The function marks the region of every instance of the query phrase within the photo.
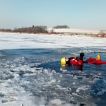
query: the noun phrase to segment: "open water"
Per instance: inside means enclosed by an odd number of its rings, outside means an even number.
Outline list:
[[[61,68],[60,63],[60,58],[64,56],[68,58],[69,57],[74,55],[78,55],[82,50],[85,54],[85,58],[84,56],[85,61],[88,57],[96,57],[98,49],[99,48],[72,48],[66,49],[62,48],[60,49],[22,49],[4,50],[0,50],[0,89],[1,87],[0,94],[0,100],[1,104],[3,104],[14,101],[18,100],[14,97],[20,96],[21,98],[21,89],[24,89],[24,94],[30,94],[29,96],[37,97],[39,98],[43,98],[42,106],[72,106],[106,106],[106,65],[94,65],[84,64],[83,68],[82,70],[71,67]],[[101,50],[101,56],[103,60],[106,60],[106,50],[102,49]],[[52,103],[50,105],[50,101],[54,101],[57,100],[57,102],[61,101],[61,103],[60,104]],[[35,101],[35,106],[40,106],[37,101],[36,98],[32,101]]]

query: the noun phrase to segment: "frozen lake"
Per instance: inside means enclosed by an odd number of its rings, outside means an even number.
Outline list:
[[[61,57],[65,55],[67,57],[68,57],[72,54],[79,54],[80,49],[85,50],[85,48],[72,48],[70,49],[27,49],[1,50],[0,53],[0,85],[1,89],[0,94],[1,106],[8,104],[8,105],[15,102],[15,104],[19,105],[23,104],[26,106],[32,105],[33,106],[53,106],[53,104],[56,104],[56,106],[66,106],[78,106],[82,103],[87,105],[88,106],[95,106],[93,105],[101,106],[105,106],[106,102],[105,103],[106,81],[106,71],[105,73],[106,66],[104,65],[98,66],[85,64],[83,68],[83,71],[78,70],[74,70],[74,69],[70,67],[65,69],[67,71],[63,73],[61,70],[60,63],[59,61]],[[86,50],[85,58],[92,56],[94,57],[98,54],[94,52],[98,49],[95,48],[91,48]],[[101,55],[104,60],[106,59],[106,55],[105,53],[101,53]]]
[[[104,38],[98,38],[94,41],[95,38],[88,37],[88,38],[84,36],[82,37],[76,36],[75,38],[70,36],[54,36],[48,37],[48,35],[30,35],[12,34],[2,33],[4,34],[0,34],[0,70],[0,106],[85,106],[105,106],[106,104],[105,100],[106,98],[106,65],[98,65],[100,66],[84,64],[83,69],[83,71],[73,69],[72,67],[67,67],[69,68],[64,69],[65,72],[60,71],[62,70],[60,66],[60,58],[63,56],[69,57],[73,55],[78,55],[82,50],[85,54],[85,59],[91,56],[94,57],[96,56],[98,51],[101,51],[101,55],[103,60],[106,60],[106,52],[105,43],[106,39]],[[64,38],[64,42],[62,44],[61,42]],[[82,43],[80,43],[82,38],[83,39]],[[85,43],[84,42],[88,42],[88,45]],[[44,36],[46,37],[41,37]],[[68,39],[70,38],[71,40]],[[93,46],[90,45],[92,44]]]

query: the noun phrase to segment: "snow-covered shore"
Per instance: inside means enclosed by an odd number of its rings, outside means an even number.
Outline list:
[[[78,47],[105,47],[106,45],[106,38],[100,38],[87,36],[81,35],[67,36],[69,35],[48,35],[44,34],[46,35],[40,34],[28,34],[12,33],[6,33],[0,32],[0,47],[1,51],[3,49],[23,49],[28,48],[26,49],[31,48],[61,48]]]

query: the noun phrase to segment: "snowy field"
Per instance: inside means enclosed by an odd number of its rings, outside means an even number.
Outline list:
[[[106,71],[106,67],[105,65],[98,67],[100,66],[95,66],[85,65],[83,71],[78,71],[71,69],[73,68],[63,70],[68,72],[66,73],[62,73],[59,61],[62,56],[67,56],[68,58],[71,54],[75,54],[79,55],[80,51],[84,51],[86,53],[86,57],[92,56],[96,56],[95,50],[96,51],[101,51],[99,50],[106,52],[106,38],[101,38],[82,36],[56,35],[31,34],[8,33],[4,33],[0,32],[0,106],[106,106],[105,97],[106,99],[106,74],[105,69]],[[106,58],[106,53],[101,53],[103,59],[105,60]]]
[[[66,36],[62,35],[50,35],[34,34],[27,34],[11,33],[0,33],[0,49],[23,49],[28,48],[26,49],[31,48],[62,48],[79,47],[105,47],[106,49],[106,38],[98,38],[92,37],[80,36],[82,35],[78,36],[72,36],[64,35]]]

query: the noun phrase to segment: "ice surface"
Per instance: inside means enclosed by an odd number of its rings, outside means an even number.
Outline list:
[[[93,74],[92,74],[91,78],[81,77],[77,75],[80,75],[84,73],[78,72],[79,73],[73,72],[71,73],[73,74],[57,73],[55,70],[43,68],[41,67],[37,68],[38,63],[37,65],[35,61],[35,67],[32,67],[32,63],[28,63],[28,59],[27,59],[23,57],[16,57],[12,59],[13,60],[6,58],[9,60],[8,61],[5,59],[1,59],[0,62],[0,73],[2,77],[0,77],[0,106],[79,106],[81,102],[85,104],[86,102],[86,106],[95,106],[95,103],[94,103],[87,99],[92,99],[92,98],[89,91],[90,89],[90,85],[94,83],[96,80],[96,79]]]
[[[104,88],[94,82],[98,82],[98,78],[95,77],[95,73],[91,76],[89,77],[91,78],[78,76],[78,75],[82,74],[86,74],[84,73],[71,73],[73,74],[57,73],[56,71],[49,68],[37,67],[38,65],[52,61],[56,60],[57,59],[46,54],[46,57],[41,54],[43,56],[37,60],[37,56],[35,57],[36,61],[33,61],[33,58],[28,57],[26,58],[23,56],[17,56],[13,58],[8,52],[3,49],[28,49],[35,48],[33,49],[42,48],[61,48],[82,47],[92,47],[105,48],[106,43],[106,38],[101,38],[89,37],[82,35],[83,36],[76,35],[78,36],[60,35],[51,35],[35,34],[31,34],[9,33],[4,33],[0,32],[0,51],[1,49],[0,56],[0,106],[80,106],[80,103],[85,104],[86,102],[86,106],[96,106],[95,102],[93,101],[91,96],[90,93],[91,85],[94,84],[94,86],[92,86],[92,92],[94,93],[97,91],[94,91],[93,87],[97,87],[98,92],[95,94],[101,94],[106,92],[105,82],[103,82]],[[8,56],[4,53],[7,52]],[[38,50],[38,54],[40,53]],[[57,52],[59,52],[58,49]]]
[[[0,49],[23,49],[28,48],[26,49],[31,48],[61,48],[78,47],[102,47],[100,46],[105,47],[106,45],[106,38],[102,38],[92,37],[81,35],[76,35],[72,36],[66,35],[54,35],[38,34],[28,34],[12,33],[4,33],[0,32]]]

